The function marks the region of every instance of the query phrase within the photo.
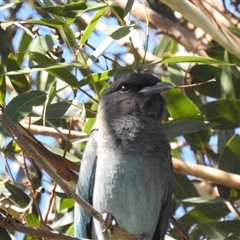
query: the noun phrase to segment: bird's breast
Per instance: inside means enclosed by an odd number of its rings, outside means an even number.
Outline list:
[[[131,152],[127,153],[124,151],[110,151],[103,147],[98,150],[98,156],[94,189],[93,198],[93,206],[102,213],[111,213],[117,220],[119,226],[128,232],[138,237],[142,234],[145,234],[151,238],[153,235],[158,221],[161,204],[165,190],[167,180],[164,176],[166,169],[161,169],[161,161],[156,154],[151,156]],[[94,222],[96,235],[101,240],[101,226],[98,222]],[[118,235],[115,239],[119,239]]]

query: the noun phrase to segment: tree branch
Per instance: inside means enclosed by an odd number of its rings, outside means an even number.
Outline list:
[[[188,163],[175,158],[172,158],[173,162],[173,168],[175,172],[181,174],[186,175],[190,175],[204,179],[212,182],[230,187],[240,189],[240,176],[236,174],[230,173],[224,171],[209,167],[191,163]]]
[[[32,134],[38,134],[50,136],[57,138],[62,138],[62,137],[56,130],[51,127],[42,126],[26,123],[22,123],[21,121],[21,125],[26,129]],[[83,132],[71,130],[70,139],[83,138],[85,139],[87,136],[87,134]],[[69,129],[57,128],[66,136],[70,135],[69,134]]]
[[[16,221],[17,220],[8,215],[6,217],[1,214],[0,215],[0,227],[1,227],[16,231],[21,232],[27,235],[39,238],[44,238],[50,240],[80,240],[79,238],[71,237],[72,236],[63,235],[63,234],[58,232],[48,231],[28,227]]]

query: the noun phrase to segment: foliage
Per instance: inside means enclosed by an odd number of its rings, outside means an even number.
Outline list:
[[[234,174],[240,174],[240,137],[238,133],[240,124],[240,77],[238,64],[240,60],[239,43],[240,32],[237,26],[239,13],[237,1],[192,1],[150,1],[145,5],[135,1],[53,1],[36,1],[10,3],[6,1],[0,8],[1,25],[0,30],[0,104],[6,104],[4,111],[16,125],[20,123],[27,131],[17,125],[28,144],[34,146],[36,152],[47,161],[49,160],[41,143],[32,138],[33,133],[54,155],[47,155],[54,159],[58,154],[68,159],[63,168],[71,168],[68,164],[80,162],[85,145],[86,137],[95,121],[98,101],[102,94],[108,87],[112,79],[129,71],[148,71],[177,86],[194,84],[187,88],[175,88],[166,94],[168,109],[163,126],[171,141],[174,157]],[[0,215],[6,217],[10,215],[26,226],[48,231],[52,228],[68,235],[73,235],[73,209],[74,201],[58,188],[45,172],[37,167],[31,160],[26,158],[1,121],[0,124],[1,167],[0,188]],[[240,209],[239,204],[240,190],[232,187],[227,180],[222,186],[217,182],[211,182],[199,175],[187,176],[174,173],[175,187],[173,199],[172,213],[185,233],[192,239],[202,239],[206,237],[213,239],[240,239],[239,223]],[[13,229],[1,228],[0,239],[34,239],[29,232],[23,231],[24,235],[20,235]],[[175,226],[170,225],[168,234],[179,240],[179,234]],[[57,162],[53,167],[62,178],[61,167],[62,163]],[[71,187],[75,188],[75,172],[72,176]],[[207,186],[207,192],[201,193],[202,185]],[[229,11],[230,3],[235,7],[234,13]],[[173,11],[178,11],[181,15],[175,15]],[[216,80],[207,83],[211,78]]]

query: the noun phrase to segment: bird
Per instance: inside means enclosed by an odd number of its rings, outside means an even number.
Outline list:
[[[169,140],[163,130],[161,121],[165,112],[166,102],[162,94],[174,87],[169,83],[163,82],[152,74],[131,72],[116,79],[105,92],[100,100],[95,124],[92,129],[83,154],[76,191],[78,195],[93,206],[99,212],[112,215],[120,228],[139,239],[147,239],[160,240],[164,239],[169,223],[173,186],[173,173]],[[101,223],[94,219],[79,205],[75,204],[74,211],[75,215],[74,219],[75,237],[106,240],[118,239],[125,239],[113,232],[109,234],[104,231]]]

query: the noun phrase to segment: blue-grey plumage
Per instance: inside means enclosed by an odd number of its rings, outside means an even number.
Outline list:
[[[131,73],[115,81],[106,92],[100,101],[96,123],[90,135],[89,140],[86,146],[82,161],[77,189],[77,193],[90,203],[101,213],[108,213],[114,216],[118,223],[120,228],[137,237],[144,235],[150,239],[163,240],[168,226],[173,185],[172,174],[171,152],[169,142],[165,134],[162,129],[161,120],[165,107],[165,102],[160,93],[173,87],[169,84],[160,82],[157,78],[149,74],[145,74]],[[102,225],[94,219],[78,205],[75,205],[75,236],[80,237],[94,239],[124,239],[114,233],[112,237],[102,231]]]

